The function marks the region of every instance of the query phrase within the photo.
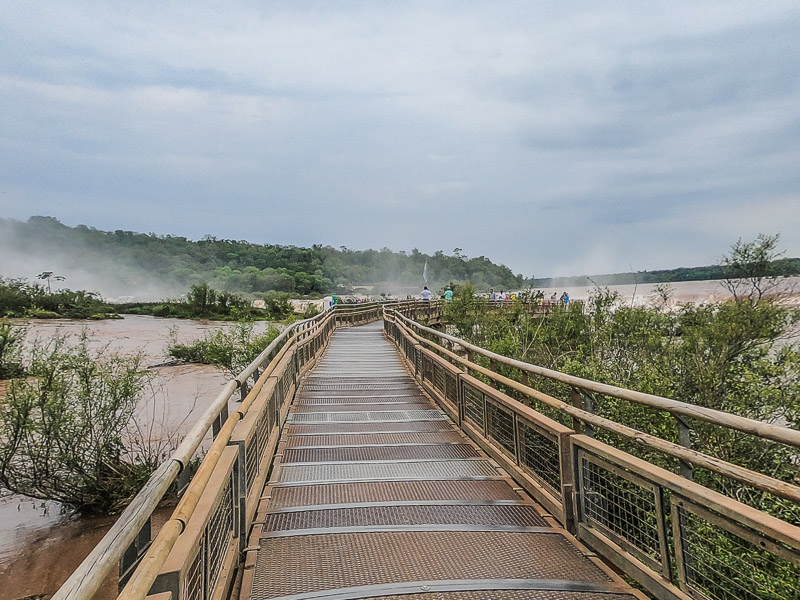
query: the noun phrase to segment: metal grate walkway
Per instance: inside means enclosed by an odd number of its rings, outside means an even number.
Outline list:
[[[256,530],[251,538],[241,598],[256,600],[339,600],[371,598],[421,600],[629,600],[640,597],[616,577],[529,498],[423,394],[384,335],[380,322],[336,332],[323,358],[302,383],[287,420],[277,458],[258,510]]]

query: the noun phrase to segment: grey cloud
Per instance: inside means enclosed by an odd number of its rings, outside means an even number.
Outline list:
[[[0,171],[2,216],[54,215],[69,223],[200,237],[204,234],[290,244],[330,243],[337,246],[433,250],[460,247],[470,256],[486,255],[526,274],[559,274],[561,268],[582,272],[581,263],[608,271],[626,269],[633,256],[647,269],[710,262],[737,237],[756,234],[751,204],[768,206],[757,226],[783,232],[789,254],[800,255],[800,238],[781,215],[798,195],[800,152],[800,14],[793,3],[705,5],[686,1],[646,8],[628,3],[482,3],[238,2],[224,8],[200,1],[188,9],[162,3],[98,4],[77,2],[19,3],[0,27]]]

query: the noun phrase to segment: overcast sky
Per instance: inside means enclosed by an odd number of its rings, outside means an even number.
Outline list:
[[[0,216],[25,220],[35,214],[55,216],[67,224],[181,235],[196,239],[206,234],[261,243],[436,250],[486,256],[528,276],[565,275],[703,265],[716,261],[737,238],[752,239],[759,233],[780,233],[788,255],[800,254],[800,2],[783,2],[389,2],[164,2],[5,1],[0,9]]]

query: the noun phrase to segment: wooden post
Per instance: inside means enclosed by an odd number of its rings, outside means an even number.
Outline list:
[[[572,387],[570,395],[570,402],[574,407],[584,411],[583,401],[583,397],[579,389]],[[582,432],[582,425],[581,420],[574,416],[572,418],[572,428],[575,432],[580,433]]]
[[[680,416],[675,415],[675,419],[677,424],[679,437],[679,444],[689,449],[692,447],[691,440],[691,427],[687,420]],[[693,468],[692,464],[683,460],[679,460],[681,476],[691,480],[693,479]]]

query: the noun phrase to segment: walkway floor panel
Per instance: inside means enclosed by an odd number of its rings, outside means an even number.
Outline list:
[[[374,598],[393,600],[634,600],[637,596],[561,529],[551,527],[552,520],[450,421],[419,388],[377,324],[337,331],[323,357],[301,384],[283,431],[279,452],[255,520],[262,525],[251,538],[242,597],[251,600],[352,600]]]

